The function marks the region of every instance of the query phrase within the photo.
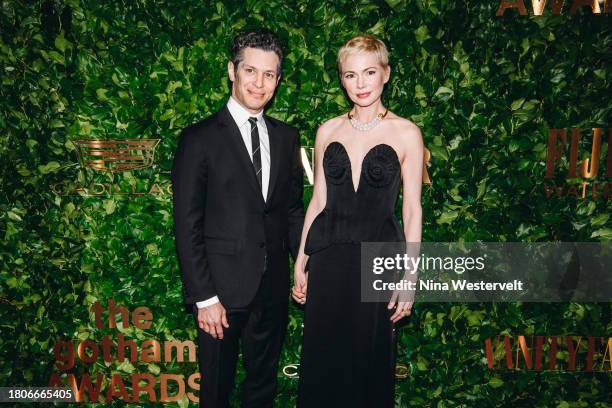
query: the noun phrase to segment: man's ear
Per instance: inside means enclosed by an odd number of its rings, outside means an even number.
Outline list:
[[[228,75],[231,82],[234,82],[235,80],[235,70],[234,63],[231,61],[229,61],[228,64]]]

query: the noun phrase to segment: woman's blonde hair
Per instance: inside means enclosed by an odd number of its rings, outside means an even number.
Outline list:
[[[341,64],[345,61],[348,55],[363,52],[370,52],[375,53],[381,65],[385,68],[388,66],[388,51],[386,45],[380,40],[374,36],[365,34],[351,38],[339,49],[337,61],[339,71],[342,72]]]

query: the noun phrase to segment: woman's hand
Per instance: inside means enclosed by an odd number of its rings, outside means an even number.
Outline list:
[[[414,300],[414,292],[410,293],[404,293],[407,291],[400,291],[396,290],[393,294],[391,300],[388,305],[388,309],[393,309],[393,307],[397,307],[390,319],[394,323],[396,323],[403,318],[410,315]]]
[[[304,256],[298,256],[294,266],[294,285],[292,289],[292,296],[295,301],[300,304],[305,304],[306,299],[308,272],[304,271],[307,260]]]

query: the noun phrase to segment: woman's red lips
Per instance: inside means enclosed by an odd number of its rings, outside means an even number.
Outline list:
[[[366,92],[368,93],[361,93],[357,94],[357,97],[360,98],[367,98],[370,94],[370,92]]]

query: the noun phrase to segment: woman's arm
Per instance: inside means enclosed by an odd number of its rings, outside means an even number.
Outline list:
[[[423,161],[423,145],[422,136],[419,128],[410,122],[403,128],[401,140],[401,148],[403,155],[401,166],[401,171],[403,184],[402,217],[407,248],[407,255],[415,258],[419,256],[422,230],[422,217],[421,196]],[[397,303],[397,309],[390,319],[396,322],[410,312],[414,299],[414,290],[406,293],[395,292],[388,306],[391,310]],[[416,271],[408,271],[404,279],[415,282],[417,278]]]
[[[314,183],[312,196],[305,215],[298,254],[294,268],[294,286],[292,292],[293,298],[299,303],[304,304],[306,299],[307,277],[306,264],[308,260],[308,256],[304,253],[305,241],[312,223],[318,214],[325,208],[326,202],[326,185],[323,168],[323,156],[327,138],[326,126],[325,124],[318,129],[315,141],[314,156],[315,163],[314,170]]]
[[[422,223],[421,190],[422,186],[423,156],[423,144],[421,132],[418,127],[412,126],[403,139],[404,150],[405,154],[401,167],[403,186],[402,215],[405,237],[407,243],[421,243]]]

